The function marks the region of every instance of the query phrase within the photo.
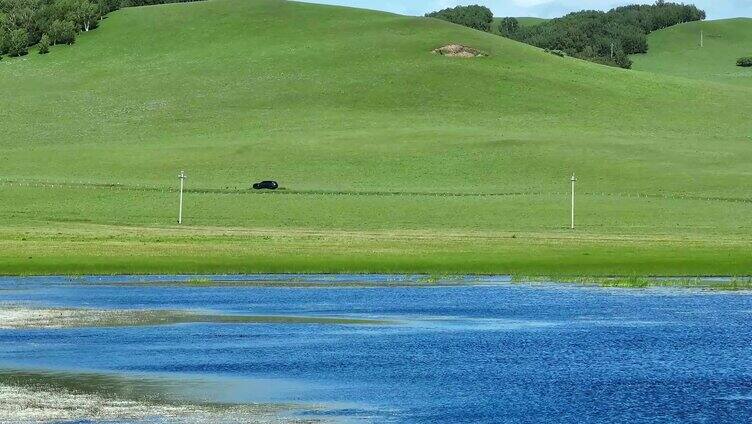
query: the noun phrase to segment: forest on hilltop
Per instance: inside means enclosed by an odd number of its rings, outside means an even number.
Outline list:
[[[648,49],[647,36],[651,32],[682,23],[706,19],[706,13],[695,6],[661,1],[651,5],[630,5],[616,8],[606,11],[587,10],[573,13],[535,25],[527,26],[520,25],[516,18],[508,17],[501,20],[496,28],[500,34],[506,37],[555,52],[599,63],[626,68],[631,68],[630,54],[646,53]],[[484,31],[491,31],[493,23],[493,13],[487,7],[476,5],[460,6],[430,13],[425,15]]]
[[[0,55],[19,56],[27,54],[31,46],[39,45],[39,53],[47,53],[52,44],[73,44],[79,32],[92,30],[98,26],[99,21],[109,13],[123,7],[194,1],[196,0],[0,0]]]

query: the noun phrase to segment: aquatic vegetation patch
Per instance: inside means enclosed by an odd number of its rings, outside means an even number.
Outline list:
[[[272,405],[208,405],[159,403],[139,400],[132,400],[113,398],[100,394],[87,393],[18,386],[0,385],[0,422],[30,423],[70,421],[110,421],[121,420],[132,422],[191,423],[220,422],[225,423],[278,423],[287,422],[277,415],[283,407]]]
[[[264,423],[319,422],[323,420],[297,419],[304,411],[329,411],[326,405],[279,402],[258,402],[246,399],[239,402],[223,400],[222,395],[228,385],[238,384],[237,380],[216,379],[186,376],[175,378],[141,375],[124,375],[100,373],[35,370],[0,369],[0,423],[96,422],[163,423]]]
[[[513,276],[512,283],[562,283],[577,284],[610,288],[640,289],[664,287],[669,288],[675,288],[698,289],[712,291],[752,291],[752,277],[710,278],[695,277],[693,278],[649,277],[633,276],[611,277],[531,277]]]
[[[418,282],[423,285],[427,284],[434,285],[452,285],[471,284],[476,283],[468,281],[466,276],[446,274],[429,274],[419,278]]]
[[[475,275],[444,273],[431,273],[427,274],[302,274],[298,275],[284,274],[252,274],[188,276],[184,275],[136,276],[117,276],[109,278],[100,276],[79,277],[82,283],[89,284],[157,286],[192,287],[258,287],[333,288],[342,287],[346,288],[395,287],[407,287],[431,285],[455,285],[500,284],[508,281],[508,276],[490,275]],[[45,277],[30,277],[34,279],[41,279]]]
[[[194,278],[189,280],[184,283],[185,285],[194,286],[211,286],[216,284],[214,281],[208,278]]]

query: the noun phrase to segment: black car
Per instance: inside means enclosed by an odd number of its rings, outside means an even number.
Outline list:
[[[261,190],[265,189],[270,190],[274,190],[278,189],[279,185],[276,181],[261,181],[263,182],[254,183],[252,187],[256,190]]]

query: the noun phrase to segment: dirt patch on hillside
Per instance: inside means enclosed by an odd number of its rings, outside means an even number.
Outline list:
[[[485,57],[489,55],[476,49],[466,46],[459,44],[450,44],[436,49],[432,51],[433,53],[449,57],[470,58]]]

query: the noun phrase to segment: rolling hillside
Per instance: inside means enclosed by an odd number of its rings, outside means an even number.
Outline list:
[[[517,19],[522,26],[532,26],[537,25],[548,20],[549,19],[534,17],[517,17]]]
[[[521,16],[519,17],[515,17],[521,26],[530,26],[537,25],[548,20],[544,18],[537,18],[530,16]],[[491,29],[495,32],[498,28],[499,24],[504,17],[499,17],[494,19],[494,23]]]
[[[521,26],[532,26],[537,25],[548,20],[544,18],[532,17],[516,17],[516,18]],[[492,26],[492,32],[498,33],[498,26],[503,17],[496,17]]]
[[[616,69],[552,55],[526,45],[437,20],[354,9],[271,0],[213,0],[207,2],[124,9],[113,14],[96,30],[83,35],[74,46],[55,46],[49,55],[0,60],[1,169],[1,272],[296,271],[630,272],[736,272],[750,263],[745,252],[752,234],[749,211],[752,150],[752,96],[733,87]],[[575,171],[580,179],[579,233],[567,231],[569,176]],[[458,42],[484,51],[489,57],[460,60],[430,53],[434,48]],[[175,228],[177,174],[189,173],[185,228]],[[277,179],[286,190],[264,195],[247,190],[252,180]],[[695,240],[687,251],[677,256],[677,242]]]
[[[633,56],[634,69],[703,80],[726,83],[748,87],[752,87],[752,69],[737,67],[735,62],[739,57],[752,55],[752,17],[723,20],[695,22],[680,25],[652,33],[649,37],[649,54]],[[700,33],[704,33],[704,47],[700,47]]]

